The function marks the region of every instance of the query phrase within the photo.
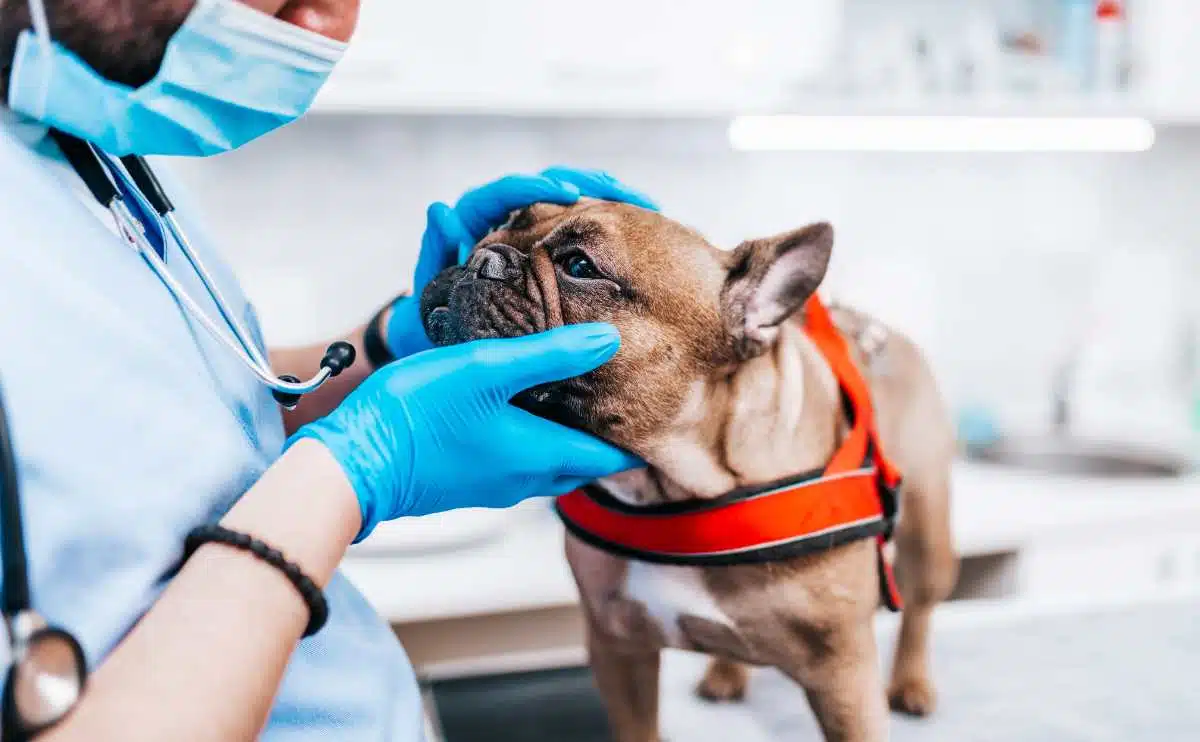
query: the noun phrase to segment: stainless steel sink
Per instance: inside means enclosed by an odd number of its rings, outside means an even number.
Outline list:
[[[1173,478],[1186,474],[1191,468],[1188,460],[1157,449],[1047,435],[1043,437],[1002,438],[992,443],[967,446],[966,458],[1009,467],[1054,474],[1123,479],[1144,478]]]

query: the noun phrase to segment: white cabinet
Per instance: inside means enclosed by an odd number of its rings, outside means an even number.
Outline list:
[[[464,111],[603,114],[718,113],[770,106],[824,69],[839,41],[842,0],[687,0],[608,0],[603,3],[564,3],[559,0],[445,0],[435,3],[364,0],[358,32],[346,57],[318,102],[318,110]]]
[[[316,105],[319,111],[463,112],[540,115],[721,115],[760,111],[804,111],[821,113],[1082,114],[1142,114],[1164,121],[1200,121],[1200,45],[1193,40],[1200,23],[1200,3],[1195,0],[1140,0],[1130,5],[1135,75],[1133,94],[1110,99],[1088,96],[1040,102],[1022,97],[991,96],[981,101],[958,101],[924,95],[899,101],[847,98],[820,99],[799,92],[802,86],[831,71],[844,40],[845,0],[608,0],[599,4],[557,0],[441,0],[423,3],[394,0],[363,0],[360,25],[350,50]]]
[[[1141,98],[1153,117],[1167,121],[1188,122],[1200,120],[1200,45],[1196,32],[1200,25],[1200,3],[1195,0],[1140,0],[1131,19],[1137,77],[1135,83]]]
[[[1020,552],[1018,571],[1018,591],[1024,597],[1058,599],[1069,596],[1114,598],[1189,590],[1200,590],[1200,531],[1170,529],[1163,532],[1105,533],[1079,539],[1066,538],[1040,542]]]

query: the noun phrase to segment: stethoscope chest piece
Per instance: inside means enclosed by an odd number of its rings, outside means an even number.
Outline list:
[[[83,692],[87,673],[86,658],[79,641],[64,629],[50,625],[32,608],[28,558],[25,548],[17,465],[2,393],[0,393],[0,551],[3,557],[3,589],[0,593],[0,626],[7,634],[6,647],[9,651],[0,716],[0,739],[11,742],[30,739],[63,719],[78,702]]]
[[[33,611],[25,611],[6,620],[13,654],[6,681],[3,700],[4,739],[29,739],[62,720],[82,697],[87,675],[85,655],[78,641],[66,631],[48,625]]]

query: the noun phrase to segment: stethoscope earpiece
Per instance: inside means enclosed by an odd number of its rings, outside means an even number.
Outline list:
[[[335,377],[353,364],[356,358],[356,350],[352,344],[344,341],[338,341],[330,344],[319,366],[330,370],[330,376]]]
[[[287,411],[293,411],[297,406],[302,394],[290,393],[276,389],[272,389],[271,394],[276,402]],[[299,383],[301,379],[289,374],[284,374],[279,376],[280,380],[292,383]]]
[[[320,363],[320,367],[326,375],[326,379],[335,377],[354,364],[356,357],[356,350],[352,344],[344,341],[336,341],[328,347]],[[272,394],[276,402],[289,411],[294,410],[298,404],[302,394],[290,392],[285,389],[273,388]],[[290,374],[279,375],[279,380],[292,384],[301,384],[300,379]]]

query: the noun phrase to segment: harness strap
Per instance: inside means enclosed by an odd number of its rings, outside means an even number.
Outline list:
[[[573,534],[601,549],[649,562],[693,566],[715,566],[773,561],[827,549],[855,540],[884,534],[889,529],[877,492],[877,472],[871,467],[831,476],[810,478],[753,494],[726,496],[718,501],[695,501],[634,508],[614,500],[598,484],[563,496],[555,503],[558,513]]]
[[[555,507],[566,528],[575,536],[601,550],[643,562],[695,566],[723,566],[777,561],[867,538],[875,538],[881,595],[887,608],[896,612],[903,606],[891,565],[884,552],[897,514],[900,474],[881,453],[869,386],[855,364],[845,340],[822,303],[814,296],[806,305],[805,331],[828,363],[841,388],[850,429],[826,466],[821,470],[760,486],[741,488],[717,498],[631,507],[608,494],[599,483],[557,498]]]
[[[901,478],[898,470],[885,458],[879,445],[871,392],[867,383],[855,364],[846,342],[823,303],[814,295],[805,306],[805,332],[821,352],[836,378],[842,391],[848,398],[853,414],[852,427],[824,471],[829,475],[857,467],[869,455],[878,469],[883,482],[890,487],[898,487]]]
[[[880,593],[886,608],[892,612],[901,612],[903,608],[903,599],[894,572],[893,564],[888,558],[885,551],[885,545],[888,537],[880,533],[876,538],[877,565],[880,581]]]
[[[860,449],[865,446],[867,456],[875,466],[879,475],[877,486],[879,500],[884,512],[887,529],[876,536],[877,561],[881,595],[888,610],[899,613],[903,607],[903,600],[899,590],[892,563],[887,557],[884,546],[891,536],[899,505],[900,473],[883,454],[878,442],[878,435],[871,393],[868,384],[854,363],[844,338],[837,328],[824,304],[814,295],[806,305],[806,333],[822,353],[838,381],[844,395],[848,397],[854,414],[853,427],[825,471],[832,472],[848,465]]]

